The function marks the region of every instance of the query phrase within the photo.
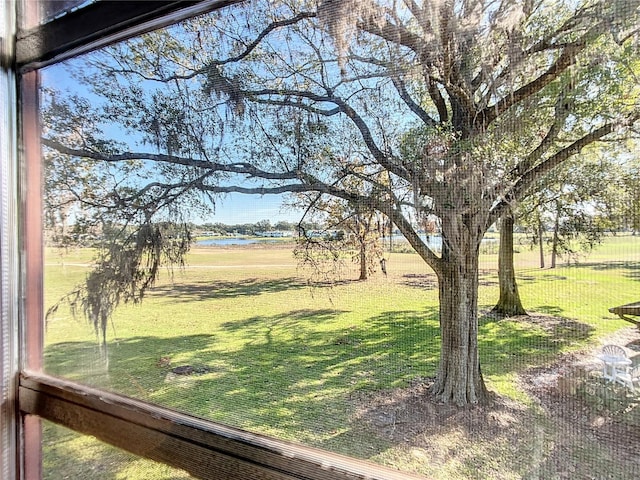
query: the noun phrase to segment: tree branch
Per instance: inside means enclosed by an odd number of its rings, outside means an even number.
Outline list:
[[[399,210],[394,208],[395,209],[387,209],[385,213],[402,233],[405,238],[420,256],[436,273],[440,273],[442,270],[442,259],[435,254],[433,250],[424,242],[417,232],[417,231]]]
[[[136,75],[145,80],[166,83],[172,82],[178,80],[188,80],[194,78],[199,75],[205,74],[213,68],[231,63],[237,62],[249,56],[270,33],[280,28],[296,24],[300,21],[311,18],[314,18],[318,15],[314,12],[301,12],[290,18],[273,22],[266,26],[257,36],[252,42],[247,45],[243,51],[236,55],[222,60],[213,60],[203,67],[192,71],[191,73],[183,75],[176,74],[164,77],[151,77],[133,69],[111,69],[113,73],[131,74]]]
[[[286,100],[268,99],[264,99],[256,98],[251,101],[259,104],[276,106],[291,107],[302,110],[319,115],[328,117],[336,115],[343,111],[338,107],[330,109],[323,109],[311,106],[311,105]]]
[[[426,79],[428,86],[428,91],[431,98],[435,105],[438,112],[439,118],[441,124],[445,124],[449,121],[449,116],[445,100],[440,91],[437,84],[433,78],[428,74]]]
[[[426,126],[435,127],[438,123],[413,100],[406,89],[405,83],[401,81],[399,77],[393,75],[391,79],[401,98],[411,111],[419,117]]]
[[[599,140],[606,135],[610,134],[614,128],[614,124],[607,123],[570,144],[534,167],[521,176],[512,188],[514,198],[519,198],[520,194],[528,188],[535,180],[548,173],[554,168],[572,156],[579,153],[584,147]]]
[[[265,171],[245,162],[227,163],[221,163],[163,154],[154,154],[143,152],[131,152],[115,155],[109,155],[94,151],[88,150],[69,148],[51,139],[43,138],[42,144],[59,152],[68,155],[99,161],[110,163],[116,163],[129,160],[147,160],[162,163],[195,167],[210,171],[231,173],[241,175],[247,175],[251,177],[273,180],[294,180],[299,178],[300,172],[296,171],[278,172]]]
[[[488,107],[481,111],[479,117],[483,120],[485,125],[489,125],[503,113],[508,109],[540,91],[554,80],[569,67],[575,63],[577,54],[586,48],[587,44],[585,37],[567,46],[562,52],[558,58],[551,67],[538,77],[509,94],[490,107]]]
[[[535,165],[544,154],[557,139],[557,137],[570,113],[570,109],[565,106],[566,100],[565,95],[560,95],[556,102],[554,119],[553,123],[540,143],[528,156],[513,169],[511,173],[512,178],[517,178],[521,176]]]
[[[553,169],[572,156],[578,154],[582,149],[588,145],[601,140],[607,135],[613,132],[618,123],[609,122],[605,124],[580,138],[564,148],[560,150],[522,175],[514,184],[503,196],[503,200],[496,205],[489,213],[489,223],[493,223],[500,217],[511,201],[520,199],[536,180],[547,174]],[[626,121],[630,126],[640,118],[640,114],[635,114]]]
[[[382,26],[372,14],[365,19],[360,20],[357,27],[366,32],[379,37],[393,44],[398,44],[408,48],[419,55],[421,49],[424,45],[423,39],[419,36],[400,26],[392,24],[386,20]]]
[[[409,178],[409,172],[391,159],[389,155],[384,152],[378,147],[371,131],[362,117],[344,100],[330,93],[326,95],[322,95],[311,92],[285,89],[281,90],[275,89],[264,89],[253,91],[243,91],[242,96],[251,97],[255,102],[255,97],[266,96],[293,97],[305,98],[315,102],[321,103],[325,102],[334,104],[340,111],[348,117],[358,130],[369,151],[377,162],[391,172],[403,178]],[[267,103],[274,101],[271,99],[262,100]],[[275,102],[283,102],[276,98]]]
[[[301,12],[291,18],[277,21],[270,24],[263,30],[260,33],[253,42],[248,45],[243,52],[233,57],[228,58],[224,60],[217,60],[212,62],[213,65],[222,65],[236,62],[245,58],[258,46],[263,39],[273,31],[277,29],[295,24],[302,20],[316,17],[318,15],[314,12]]]
[[[557,28],[544,37],[520,52],[514,62],[513,59],[493,82],[494,84],[501,79],[507,78],[513,75],[515,70],[524,62],[530,60],[531,56],[540,53],[563,49],[575,42],[560,41],[561,35],[569,33],[574,29],[582,25],[586,28],[591,27],[591,24],[598,22],[602,23],[602,19],[593,6],[586,8],[582,8]],[[473,80],[471,84],[474,91],[482,84],[482,70]]]

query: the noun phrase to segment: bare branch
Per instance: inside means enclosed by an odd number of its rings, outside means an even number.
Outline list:
[[[262,170],[247,162],[225,163],[221,163],[163,154],[154,154],[143,152],[131,152],[115,155],[109,155],[94,151],[79,149],[73,149],[65,146],[51,139],[43,138],[42,143],[46,146],[68,155],[111,163],[115,163],[130,160],[148,160],[163,163],[201,168],[206,170],[218,172],[225,172],[272,180],[290,180],[297,179],[299,174],[295,171],[279,172],[273,172]]]
[[[295,102],[287,100],[254,98],[252,101],[259,104],[276,106],[291,107],[319,115],[328,117],[336,115],[343,111],[338,107],[330,109],[322,109],[298,102]]]
[[[188,74],[176,74],[163,77],[155,77],[144,75],[141,71],[126,68],[118,69],[109,69],[115,73],[136,75],[145,80],[166,83],[172,82],[178,80],[188,80],[207,73],[213,68],[228,64],[237,62],[245,58],[251,54],[269,34],[278,29],[295,24],[303,20],[316,17],[316,12],[301,12],[290,18],[273,22],[266,26],[256,37],[252,42],[247,45],[243,51],[236,55],[228,58],[212,61],[204,67],[194,70]]]
[[[263,96],[294,97],[305,98],[317,103],[332,103],[344,114],[348,117],[357,128],[369,151],[378,163],[383,166],[391,172],[403,178],[409,178],[409,172],[404,168],[400,166],[399,162],[395,162],[391,156],[380,149],[377,144],[371,131],[362,117],[344,100],[330,93],[326,95],[321,95],[313,92],[282,89],[261,89],[263,90],[245,91],[242,93],[247,97],[252,97],[253,101],[257,97]],[[271,102],[271,99],[263,100],[266,103]],[[283,101],[276,99],[276,103]]]
[[[270,24],[264,29],[260,33],[253,42],[248,45],[243,52],[233,57],[228,58],[224,60],[217,60],[211,63],[217,65],[222,65],[236,62],[245,58],[259,45],[261,41],[273,31],[283,27],[293,25],[303,20],[316,17],[318,15],[314,12],[301,12],[291,18],[277,21]]]
[[[417,104],[409,94],[404,83],[396,76],[392,76],[392,81],[401,98],[413,113],[417,115],[423,122],[426,125],[433,127],[437,125],[437,122]]]

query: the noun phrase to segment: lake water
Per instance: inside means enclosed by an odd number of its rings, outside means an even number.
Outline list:
[[[431,235],[421,234],[420,237],[422,240],[426,242],[429,247],[435,250],[440,250],[442,246],[442,237],[439,235]],[[401,235],[395,235],[391,236],[393,244],[398,243],[407,242],[407,240]],[[493,238],[484,238],[482,241],[483,244],[488,244],[497,243],[497,239]],[[385,246],[388,246],[389,242],[388,237],[385,241]]]
[[[258,243],[278,243],[278,240],[271,240],[263,238],[258,239],[253,237],[245,238],[247,237],[235,237],[233,238],[210,238],[197,241],[195,245],[202,246],[219,246],[242,245],[246,245]],[[431,248],[438,249],[442,246],[442,241],[440,236],[430,236],[428,239],[428,244]],[[406,242],[403,236],[399,235],[394,235],[391,242],[395,243]],[[386,238],[384,241],[385,245],[388,245],[390,239]],[[424,241],[427,238],[426,235],[421,235]]]
[[[242,245],[246,245],[258,243],[279,243],[279,240],[272,240],[261,238],[252,238],[239,237],[235,238],[214,238],[196,241],[196,245],[201,246],[219,246]],[[423,234],[421,238],[426,241],[429,247],[435,250],[440,250],[442,246],[442,238],[438,235],[427,236]],[[403,236],[399,235],[392,235],[392,242],[395,244],[405,242],[407,242]],[[494,239],[486,239],[482,241],[488,243],[497,241]],[[385,238],[384,242],[387,248],[389,243],[389,238]]]
[[[213,238],[211,239],[200,240],[196,242],[196,245],[201,246],[219,246],[242,245],[246,245],[258,243],[276,243],[276,240],[269,240],[253,238],[231,238],[217,239]]]

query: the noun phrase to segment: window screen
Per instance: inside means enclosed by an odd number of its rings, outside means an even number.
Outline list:
[[[632,478],[637,475],[637,328],[608,311],[623,304],[625,320],[634,320],[640,252],[638,213],[638,161],[634,127],[638,119],[638,9],[635,2],[542,2],[536,5],[507,2],[255,2],[227,7],[41,69],[40,120],[42,131],[45,337],[44,372],[254,432],[329,450],[422,476],[438,478]],[[56,431],[46,427],[43,463],[56,464]],[[131,461],[108,458],[99,466],[126,477]],[[601,348],[610,343],[623,349],[614,361]]]

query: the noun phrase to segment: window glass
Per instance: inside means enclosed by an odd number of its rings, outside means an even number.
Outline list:
[[[44,367],[45,372],[249,430],[318,447],[434,478],[604,477],[631,478],[638,472],[637,399],[633,373],[640,337],[636,329],[607,310],[634,302],[640,253],[637,195],[639,163],[632,126],[638,121],[638,12],[634,3],[598,4],[601,11],[581,2],[543,2],[535,9],[508,3],[438,2],[434,5],[362,2],[278,2],[264,0],[226,8],[42,69],[41,90],[45,252],[44,285],[46,320]],[[624,348],[620,363],[603,366],[601,346],[612,343]],[[45,465],[56,454],[50,448],[44,452]]]

